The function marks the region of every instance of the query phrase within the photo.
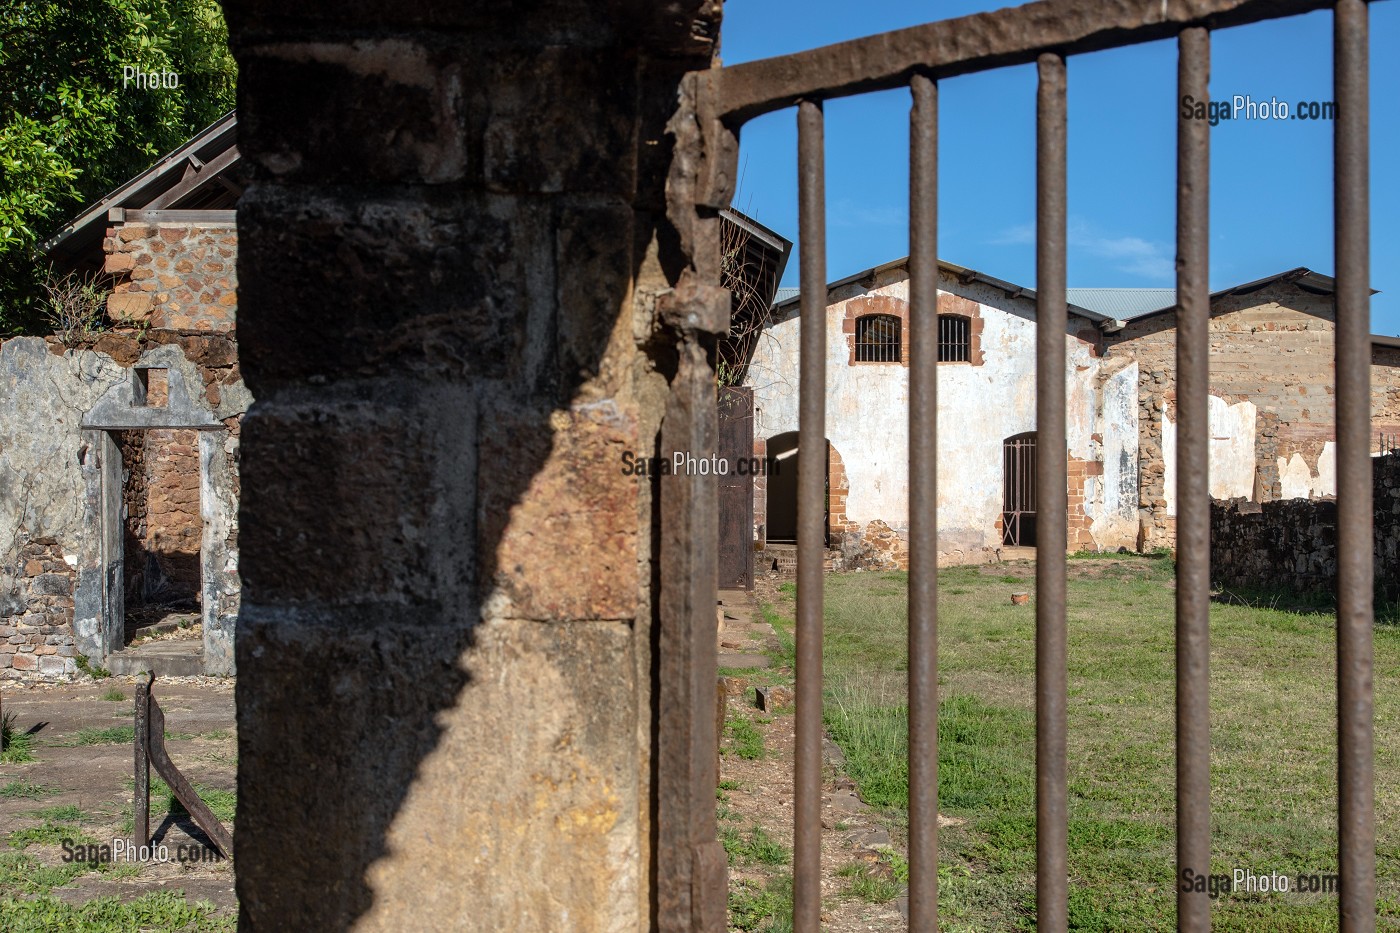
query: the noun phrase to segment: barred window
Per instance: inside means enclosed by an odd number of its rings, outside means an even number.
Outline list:
[[[969,318],[957,315],[938,315],[939,336],[938,357],[939,362],[971,362],[971,322]]]
[[[893,315],[875,314],[857,318],[855,337],[855,358],[857,362],[898,362],[902,361],[901,332],[901,323],[899,318]]]

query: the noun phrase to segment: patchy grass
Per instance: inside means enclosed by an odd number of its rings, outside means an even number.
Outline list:
[[[58,789],[26,781],[13,781],[0,788],[0,797],[38,799],[45,796],[51,796],[62,792]]]
[[[1070,926],[1075,930],[1174,930],[1174,564],[1168,556],[1086,555],[1070,564],[1068,705]],[[940,830],[940,914],[953,929],[1025,930],[1034,927],[1035,806],[1034,757],[1034,607],[1011,605],[1009,594],[1031,588],[1033,565],[947,568],[940,571],[940,655],[939,786],[941,811],[965,822]],[[1234,596],[1212,602],[1212,872],[1336,873],[1335,622],[1327,613],[1293,599]],[[898,826],[907,805],[907,608],[901,574],[829,575],[825,593],[825,721],[864,800],[886,810]],[[1375,628],[1375,742],[1378,912],[1383,926],[1400,921],[1400,694],[1400,627]],[[1212,922],[1217,931],[1335,929],[1336,895],[1234,893],[1212,901]],[[773,609],[792,624],[791,591]]]
[[[730,926],[744,933],[792,933],[792,880],[789,874],[783,873],[759,881],[746,879],[741,879],[731,885],[728,901]]]
[[[881,904],[890,902],[902,892],[902,886],[888,874],[888,869],[882,869],[878,866],[869,866],[855,863],[840,870],[837,875],[848,879],[847,887],[843,893],[847,896],[861,899],[871,903]]]
[[[124,701],[129,697],[118,687],[112,685],[100,698],[106,701],[117,702]]]
[[[177,931],[184,933],[211,933],[215,931],[233,931],[236,927],[236,918],[215,918],[213,905],[206,902],[189,905],[180,892],[162,891],[145,895],[126,903],[115,897],[99,898],[75,907],[47,895],[28,900],[0,898],[0,929],[17,933],[126,933],[136,930]]]
[[[131,744],[134,740],[134,726],[122,726],[103,729],[85,728],[79,730],[67,745],[80,746],[92,746],[106,744]]]
[[[725,826],[720,828],[720,839],[732,865],[736,862],[753,864],[778,865],[787,864],[790,857],[790,851],[771,837],[761,826],[754,824],[746,836],[735,826]]]
[[[36,818],[47,821],[74,822],[80,822],[88,818],[86,814],[76,805],[68,804],[48,807],[33,811],[30,815]]]
[[[742,716],[735,715],[730,718],[726,726],[730,741],[727,751],[747,760],[754,760],[764,757],[764,742],[762,734],[751,720]]]
[[[13,764],[29,762],[35,760],[32,750],[33,739],[31,735],[21,731],[15,726],[15,714],[6,712],[0,720],[0,763],[9,763]]]

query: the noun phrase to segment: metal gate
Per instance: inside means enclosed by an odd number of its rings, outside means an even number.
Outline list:
[[[733,197],[739,127],[758,114],[797,107],[801,269],[800,430],[803,437],[825,437],[825,254],[823,100],[904,86],[910,89],[910,409],[909,744],[910,930],[937,929],[937,477],[936,177],[938,79],[1018,64],[1037,63],[1037,428],[1047,450],[1066,447],[1066,56],[1173,37],[1179,53],[1177,98],[1207,99],[1211,29],[1334,8],[1336,334],[1338,523],[1339,912],[1343,931],[1375,929],[1372,740],[1372,531],[1369,430],[1368,10],[1364,0],[1093,0],[1046,0],[688,76],[677,116],[668,208],[696,269],[686,292],[697,315],[727,306],[703,295],[720,280],[713,218]],[[1210,871],[1209,768],[1208,204],[1209,124],[1180,119],[1177,146],[1177,542],[1176,655],[1177,870]],[[1036,583],[1036,727],[1037,925],[1047,932],[1067,929],[1066,620],[1067,462],[1058,456],[1039,458],[1034,476],[1040,543],[1040,547]],[[794,893],[796,931],[819,930],[824,491],[821,445],[802,445],[799,475]],[[657,925],[663,929],[723,929],[723,868],[715,869],[713,796],[698,784],[707,774],[697,758],[687,775],[658,789],[663,840],[688,843],[659,853]],[[709,738],[702,721],[713,718],[713,687],[698,680],[715,666],[699,627],[684,644],[694,680],[687,709],[660,713],[695,724],[684,731],[696,741]],[[1207,895],[1178,891],[1178,924],[1185,931],[1210,928]],[[703,513],[689,501],[661,518],[676,528],[698,527]],[[673,606],[703,602],[676,583]],[[699,609],[676,625],[705,625]],[[683,798],[690,804],[668,813],[667,805]]]
[[[749,590],[753,589],[754,547],[754,495],[753,428],[753,389],[748,387],[722,386],[718,393],[718,453],[729,469],[718,477],[718,578],[720,588],[739,588]]]
[[[1002,534],[1003,544],[1009,546],[1034,547],[1036,542],[1036,492],[1035,485],[1037,454],[1036,433],[1030,432],[1006,439],[1003,443],[1003,523]]]

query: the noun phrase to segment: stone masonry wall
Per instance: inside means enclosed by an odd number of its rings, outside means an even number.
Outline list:
[[[1278,460],[1299,454],[1316,475],[1324,444],[1333,439],[1333,316],[1331,296],[1313,295],[1283,281],[1246,295],[1229,295],[1213,303],[1211,322],[1211,393],[1229,403],[1252,401],[1260,414],[1255,429],[1256,489],[1263,502],[1280,496]],[[1168,514],[1162,429],[1163,414],[1176,421],[1175,358],[1176,337],[1175,312],[1130,322],[1120,333],[1107,337],[1107,356],[1126,354],[1138,359],[1140,367],[1140,408],[1139,413],[1141,550],[1175,546],[1175,518]]]
[[[653,489],[619,473],[621,452],[656,450],[665,426],[698,425],[686,444],[703,446],[703,412],[713,419],[713,372],[700,372],[715,337],[678,338],[690,250],[691,224],[669,220],[667,194],[682,75],[711,64],[721,9],[710,0],[455,4],[416,0],[387,4],[229,0],[224,5],[239,72],[239,146],[253,179],[239,204],[239,332],[245,376],[259,401],[242,426],[241,558],[244,597],[238,621],[240,929],[401,930],[415,918],[447,918],[457,929],[590,932],[681,927],[668,917],[690,917],[690,886],[662,895],[659,864],[713,857],[718,844],[666,845],[668,809],[652,793],[677,770],[658,763],[673,736],[656,734],[664,658],[660,555],[668,547]],[[662,499],[692,488],[673,477],[656,484]]]
[[[129,223],[109,228],[103,244],[106,270],[117,278],[107,305],[112,320],[145,324],[152,328],[175,331],[232,331],[235,326],[237,299],[237,278],[236,273],[237,233],[231,224],[197,225],[168,223],[154,224]]]
[[[0,678],[56,679],[76,673],[76,651],[72,625],[75,563],[66,559],[61,546],[54,539],[39,537],[24,542],[16,551],[17,565],[12,571],[15,585],[8,594],[0,594]]]
[[[1309,500],[1295,499],[1261,503],[1240,499],[1211,503],[1211,571],[1213,581],[1225,586],[1268,587],[1299,591],[1329,591],[1336,586],[1336,501],[1330,498]],[[1379,591],[1392,600],[1400,596],[1400,454],[1373,458],[1375,553],[1375,575]]]

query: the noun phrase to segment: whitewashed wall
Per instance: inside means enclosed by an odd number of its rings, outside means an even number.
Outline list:
[[[984,364],[946,363],[939,365],[939,550],[946,561],[979,560],[1002,545],[996,526],[1003,506],[1003,439],[1035,429],[1035,324],[1033,302],[975,283],[967,285],[945,276],[939,289],[977,302],[984,327],[980,338]],[[849,346],[842,328],[848,300],[874,294],[908,301],[908,282],[902,269],[889,270],[868,289],[853,285],[831,292],[827,315],[827,437],[844,463],[849,483],[846,518],[862,527],[878,519],[904,535],[908,528],[908,429],[909,367],[899,364],[851,364]],[[1086,342],[1072,338],[1067,341],[1067,437],[1071,457],[1105,462],[1103,475],[1088,478],[1085,509],[1093,520],[1092,533],[1100,547],[1133,546],[1137,532],[1137,366],[1110,377],[1102,394],[1097,388],[1100,361]],[[765,438],[798,429],[798,355],[800,323],[794,308],[789,317],[772,325],[759,342],[745,383],[755,390],[755,436]],[[1072,316],[1070,326],[1076,330],[1086,322]]]

